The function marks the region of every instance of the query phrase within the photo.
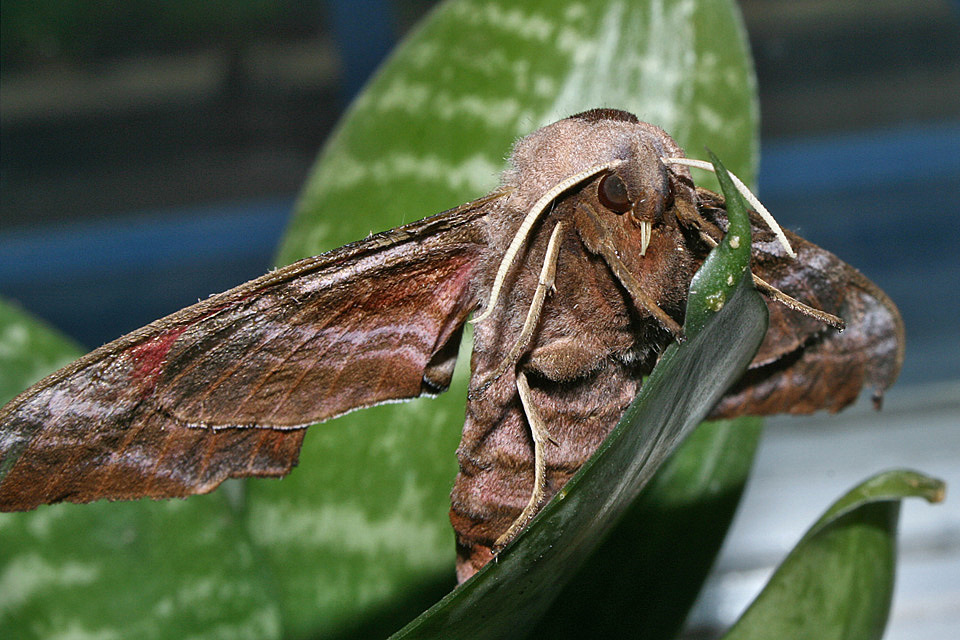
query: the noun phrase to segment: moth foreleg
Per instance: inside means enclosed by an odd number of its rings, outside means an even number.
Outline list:
[[[495,551],[501,549],[515,537],[529,522],[538,511],[545,498],[546,480],[545,443],[552,440],[545,426],[539,417],[531,399],[530,389],[526,376],[522,371],[518,371],[516,377],[516,385],[527,420],[530,428],[534,446],[534,479],[533,488],[527,504],[520,514],[506,531],[496,541],[493,547]]]
[[[548,243],[546,253],[534,295],[519,336],[514,345],[494,371],[470,394],[474,396],[483,392],[509,369],[515,365],[519,359],[529,348],[540,317],[547,293],[554,287],[560,244],[560,238],[566,227],[566,223],[562,221],[555,226]]]
[[[839,331],[843,331],[846,325],[844,320],[835,315],[809,306],[783,292],[765,281],[755,274],[752,274],[755,287],[760,291],[790,309],[813,318]]]

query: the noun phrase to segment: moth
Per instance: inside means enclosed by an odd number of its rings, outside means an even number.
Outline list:
[[[105,345],[32,386],[0,409],[0,509],[27,510],[46,503],[180,497],[208,492],[230,477],[283,476],[296,464],[305,428],[356,408],[443,391],[450,383],[464,324],[476,314],[470,385],[450,514],[457,541],[459,580],[464,580],[487,562],[584,463],[618,421],[666,345],[681,336],[689,280],[727,227],[723,198],[694,184],[682,149],[662,130],[622,111],[598,108],[551,124],[518,141],[499,188],[473,202],[282,268],[175,313]],[[903,357],[903,325],[894,303],[869,280],[830,253],[768,223],[753,211],[752,272],[770,310],[770,330],[743,379],[717,404],[712,417],[840,410],[869,385],[878,396],[896,379]]]

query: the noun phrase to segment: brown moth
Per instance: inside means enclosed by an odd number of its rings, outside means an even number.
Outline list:
[[[517,142],[500,187],[479,200],[282,268],[157,321],[100,348],[31,387],[0,409],[0,510],[25,510],[53,502],[179,497],[208,492],[229,477],[286,475],[296,463],[305,427],[359,407],[445,390],[450,382],[463,326],[471,312],[482,309],[476,325],[469,394],[450,517],[457,534],[458,578],[465,579],[487,562],[584,463],[615,425],[667,344],[680,335],[689,281],[727,225],[722,197],[694,186],[678,145],[663,131],[619,110],[597,109],[546,126]],[[903,354],[903,326],[896,307],[876,286],[838,258],[790,233],[783,241],[752,213],[754,280],[768,297],[771,327],[745,378],[716,406],[713,417],[840,409],[854,400],[864,386],[874,387],[877,397],[897,378]]]

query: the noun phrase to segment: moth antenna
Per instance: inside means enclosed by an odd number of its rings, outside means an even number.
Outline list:
[[[501,261],[494,281],[486,308],[479,316],[473,318],[471,322],[475,324],[483,321],[491,314],[496,305],[499,295],[507,274],[534,224],[545,210],[558,196],[572,187],[602,172],[607,171],[621,164],[622,160],[616,160],[595,166],[565,179],[552,187],[541,198],[537,200],[526,215],[514,236]]]
[[[737,189],[766,223],[776,236],[778,240],[790,257],[795,258],[795,253],[781,228],[772,215],[760,201],[738,177],[728,170],[727,172]],[[663,163],[682,165],[702,169],[712,172],[716,171],[711,163],[700,160],[678,157],[662,158]]]

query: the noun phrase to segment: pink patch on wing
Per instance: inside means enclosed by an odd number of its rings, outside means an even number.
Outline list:
[[[129,350],[129,355],[133,362],[134,366],[131,376],[131,382],[141,385],[148,392],[154,388],[162,372],[166,357],[175,341],[188,329],[189,324],[169,330]]]
[[[141,384],[146,393],[150,393],[158,381],[163,369],[168,353],[178,338],[192,326],[225,308],[226,304],[209,310],[190,324],[185,324],[168,330],[132,348],[128,352],[134,366],[131,376],[131,382]],[[253,292],[239,299],[240,302],[254,296]]]

